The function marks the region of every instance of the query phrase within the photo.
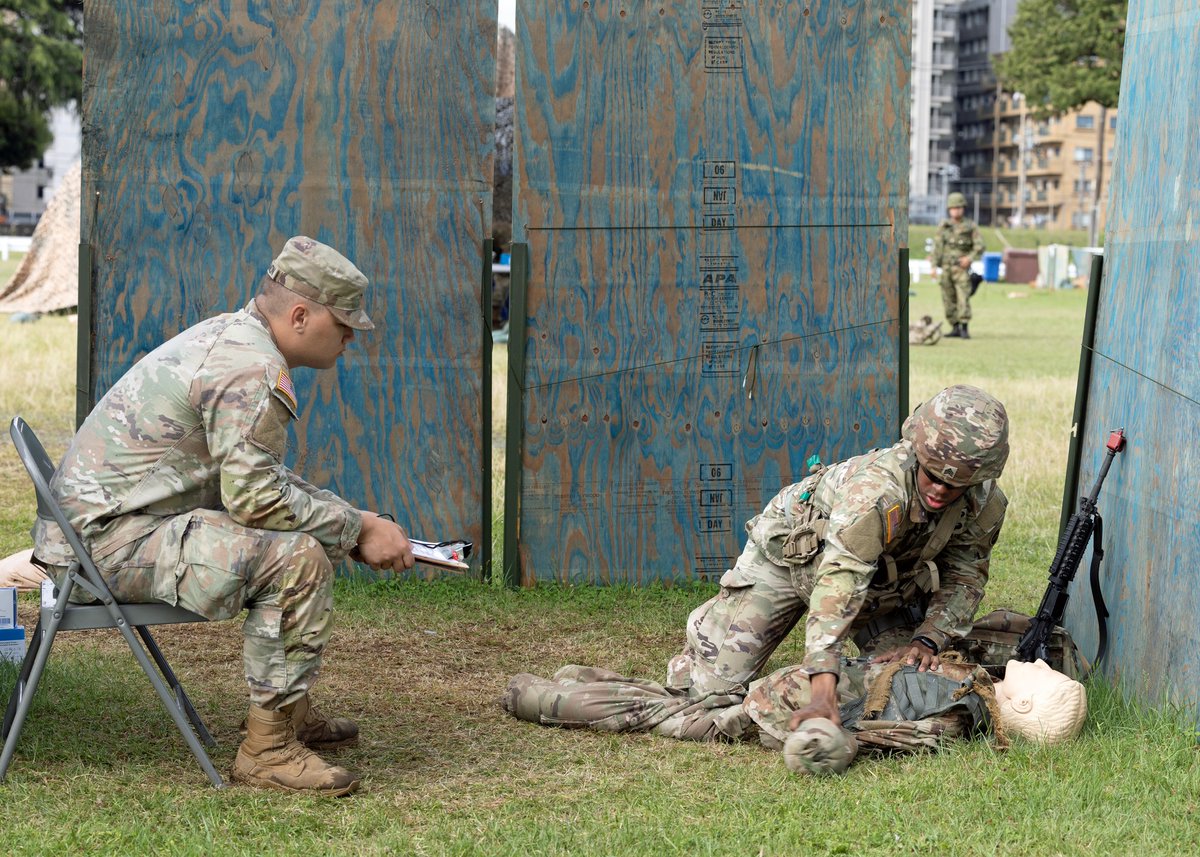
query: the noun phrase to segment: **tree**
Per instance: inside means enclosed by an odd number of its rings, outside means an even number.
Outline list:
[[[1106,109],[1116,108],[1119,94],[1128,0],[1023,0],[1009,29],[1012,46],[1010,51],[997,59],[994,66],[1000,84],[1006,91],[1023,95],[1027,109],[1038,119],[1046,119],[1078,109],[1092,101],[1100,105],[1095,183],[1089,225],[1090,244],[1097,242],[1099,201],[1104,175]]]
[[[1059,116],[1094,101],[1106,108],[1116,108],[1119,92],[1128,0],[1022,0],[1008,32],[1012,42],[1011,50],[997,59],[994,66],[1000,83],[1006,91],[1023,93],[1033,115],[1039,120]]]
[[[0,169],[24,169],[40,158],[52,140],[47,117],[51,108],[79,100],[82,88],[82,46],[83,0],[0,0]]]

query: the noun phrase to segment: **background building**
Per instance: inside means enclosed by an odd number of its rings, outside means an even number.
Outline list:
[[[1118,113],[1091,102],[1082,110],[1044,121],[1033,120],[1020,96],[1002,94],[996,101],[996,125],[995,192],[992,198],[991,222],[1032,227],[1089,230],[1093,244],[1104,225]]]
[[[958,8],[958,61],[955,73],[955,128],[953,161],[958,168],[959,178],[956,188],[966,196],[968,205],[967,214],[980,223],[990,223],[996,182],[995,163],[996,122],[995,109],[998,89],[991,58],[1010,49],[1008,27],[1015,18],[1018,0],[963,0]]]
[[[956,64],[957,7],[961,0],[914,0],[912,7],[912,78],[910,160],[910,220],[915,223],[935,223],[942,215],[949,182],[957,178],[957,169],[952,160],[954,116],[954,76]]]
[[[0,174],[0,199],[7,222],[6,227],[19,231],[30,232],[45,211],[55,191],[70,168],[81,156],[81,124],[76,110],[72,107],[54,108],[49,116],[53,141],[40,160],[30,169],[10,174]]]
[[[1001,91],[993,69],[993,58],[1012,48],[1007,29],[1015,19],[1019,0],[913,0],[910,198],[910,220],[914,223],[936,223],[944,216],[946,193],[957,189],[967,197],[967,215],[984,225],[1021,225],[1034,228],[1091,230],[1093,243],[1103,224],[1117,113],[1094,104],[1050,121],[1034,122],[1021,98]]]

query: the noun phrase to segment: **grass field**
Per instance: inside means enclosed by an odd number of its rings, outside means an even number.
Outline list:
[[[211,790],[115,634],[71,634],[61,637],[5,786],[0,786],[0,834],[11,853],[127,854],[716,855],[1178,855],[1200,850],[1200,774],[1190,720],[1178,712],[1142,710],[1099,681],[1089,683],[1090,720],[1079,741],[1053,749],[1019,743],[1004,753],[983,742],[963,743],[935,756],[859,760],[845,777],[819,781],[791,776],[777,755],[753,745],[697,745],[642,735],[618,736],[535,727],[509,719],[495,702],[509,676],[524,670],[546,675],[565,662],[598,664],[629,674],[657,677],[681,643],[684,617],[713,587],[506,590],[474,582],[418,583],[340,581],[337,590],[338,623],[317,698],[326,708],[357,717],[363,728],[363,745],[333,757],[366,776],[362,793],[338,802],[236,788]],[[974,339],[913,348],[911,382],[914,403],[952,381],[978,383],[1005,400],[1013,420],[1013,453],[1002,483],[1012,502],[983,609],[1004,605],[1035,610],[1056,539],[1085,294],[987,283],[975,302]],[[75,328],[63,317],[17,326],[0,317],[0,419],[21,412],[45,435],[55,456],[70,437]],[[246,694],[240,675],[240,629],[237,621],[160,632],[160,639],[219,741],[214,762],[227,772],[236,750]],[[0,443],[0,556],[24,547],[34,507],[7,439]],[[911,313],[940,315],[932,284],[918,285]],[[803,647],[791,638],[771,666],[799,660]],[[27,597],[20,608],[31,627],[35,605]],[[504,378],[503,350],[496,349],[496,376]],[[11,685],[10,669],[0,674],[0,693]]]
[[[24,257],[24,253],[10,253],[8,259],[0,259],[0,289],[4,286],[12,275],[16,271]]]
[[[990,227],[980,227],[985,246],[985,252],[1000,252],[1009,247],[1021,249],[1030,249],[1052,244],[1062,244],[1075,247],[1083,247],[1088,245],[1088,234],[1086,230],[1063,230],[1001,229]],[[925,247],[926,239],[932,239],[936,232],[936,226],[909,225],[910,258],[915,259],[926,258]]]

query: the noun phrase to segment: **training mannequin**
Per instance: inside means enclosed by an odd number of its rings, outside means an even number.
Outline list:
[[[1005,679],[995,684],[996,699],[1002,726],[1006,733],[1044,744],[1055,744],[1074,738],[1081,729],[1087,714],[1086,692],[1082,684],[1055,670],[1039,658],[1034,664],[1010,660],[1006,666]]]

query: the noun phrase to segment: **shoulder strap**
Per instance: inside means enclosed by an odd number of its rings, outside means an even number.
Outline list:
[[[944,511],[931,537],[920,554],[920,561],[925,562],[933,560],[941,551],[948,542],[955,526],[960,521],[965,502],[965,496],[960,498]]]
[[[1109,615],[1105,604],[1101,587],[1100,574],[1100,565],[1104,555],[1102,547],[1102,518],[1096,513],[1093,534],[1093,554],[1090,569],[1090,582],[1098,626],[1098,650],[1090,669],[1095,669],[1105,656],[1107,645],[1107,619]]]
[[[1007,505],[1007,500],[997,486],[993,485],[993,489],[978,516],[976,522],[984,531],[990,530],[1006,511]]]

